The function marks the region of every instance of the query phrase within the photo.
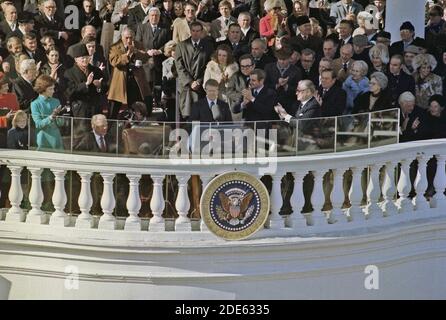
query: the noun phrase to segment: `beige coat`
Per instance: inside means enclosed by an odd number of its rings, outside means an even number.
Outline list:
[[[109,62],[113,68],[112,75],[108,97],[109,100],[117,101],[127,105],[127,90],[126,86],[127,72],[127,66],[130,62],[125,50],[124,43],[120,40],[110,47]],[[141,94],[142,98],[146,97],[151,95],[151,91],[145,75],[144,69],[141,67],[134,69],[133,73]],[[135,42],[135,46],[139,51],[135,52],[132,57],[132,61],[141,60],[143,64],[147,62],[149,58],[148,54],[142,50],[142,46],[139,42]]]
[[[173,31],[172,40],[178,43],[187,39],[191,36],[189,25],[185,18],[176,18],[173,22],[172,27]],[[203,38],[208,35],[210,27],[210,24],[197,19],[196,21],[202,23],[203,27],[204,27],[203,32],[203,34],[202,38]]]
[[[226,102],[228,102],[226,95],[226,86],[227,82],[221,82],[224,74],[228,80],[232,75],[238,72],[239,68],[237,63],[235,62],[229,65],[223,70],[219,66],[217,62],[212,60],[207,63],[203,81],[204,86],[209,79],[213,79],[220,83],[219,94],[220,98]]]

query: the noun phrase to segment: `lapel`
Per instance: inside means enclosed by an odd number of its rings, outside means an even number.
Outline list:
[[[191,38],[190,40],[190,44],[191,42],[193,52],[193,56],[192,59],[194,60],[198,57],[200,53],[203,49],[203,40],[201,39],[198,45],[198,48],[195,50],[193,47],[193,43]]]

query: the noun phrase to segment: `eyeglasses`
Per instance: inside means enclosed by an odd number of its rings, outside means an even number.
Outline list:
[[[251,67],[254,65],[252,64],[248,65],[240,65],[240,66],[242,69]]]
[[[308,90],[307,88],[303,89],[296,89],[296,93],[302,92]]]

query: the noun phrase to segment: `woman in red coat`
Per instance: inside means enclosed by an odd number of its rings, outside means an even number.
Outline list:
[[[286,31],[288,34],[288,29],[286,25],[286,20],[281,13],[282,8],[280,0],[267,0],[264,5],[267,15],[260,19],[259,28],[261,37],[266,38],[268,47],[273,47],[275,43],[277,34],[281,30]]]

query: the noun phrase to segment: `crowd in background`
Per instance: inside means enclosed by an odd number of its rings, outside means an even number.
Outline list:
[[[129,126],[144,120],[163,121],[263,121],[282,120],[292,125],[299,119],[336,116],[400,108],[400,141],[446,137],[445,93],[446,89],[446,1],[427,1],[424,38],[416,37],[414,26],[409,20],[401,24],[399,38],[393,40],[385,25],[386,0],[343,0],[339,1],[289,0],[198,0],[183,1],[161,0],[42,0],[3,1],[0,16],[0,126],[8,135],[0,147],[26,149],[29,145],[26,120],[30,115],[36,134],[38,148],[64,149],[60,128],[64,123],[58,116],[88,118],[88,125],[80,123],[74,130],[76,135],[89,134],[78,139],[77,150],[105,152],[111,144],[107,139],[107,119],[126,119]],[[79,14],[64,11],[70,5],[77,6]]]

